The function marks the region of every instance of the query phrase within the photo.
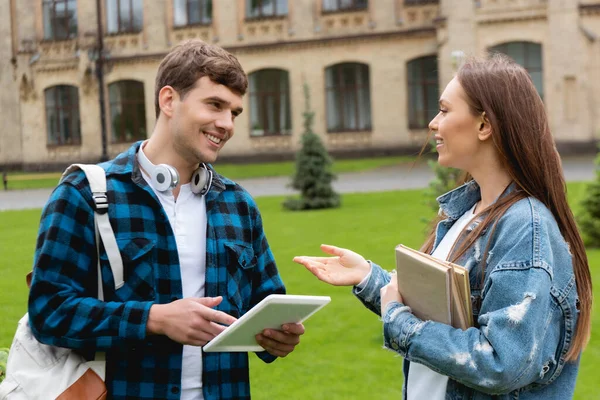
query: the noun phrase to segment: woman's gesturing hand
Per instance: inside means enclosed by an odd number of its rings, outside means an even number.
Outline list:
[[[319,279],[324,282],[337,286],[347,286],[356,285],[362,281],[370,272],[371,266],[362,256],[350,250],[324,244],[320,246],[324,252],[334,256],[331,257],[297,256],[292,261],[303,265]]]

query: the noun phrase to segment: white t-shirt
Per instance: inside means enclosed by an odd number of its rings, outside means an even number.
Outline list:
[[[142,170],[143,176],[159,199],[166,213],[175,236],[180,264],[183,298],[204,297],[205,289],[206,249],[206,241],[207,219],[205,197],[192,193],[190,183],[181,185],[176,202],[171,189],[161,193],[152,187],[151,178]],[[203,400],[202,383],[202,348],[198,346],[183,345],[182,357],[181,400]]]
[[[446,392],[448,377],[440,374],[419,363],[411,362],[408,375],[407,388],[407,400],[419,400],[423,399],[432,400],[444,400],[446,397]],[[432,256],[442,260],[447,260],[448,255],[458,236],[475,215],[473,213],[475,206],[462,215],[452,226],[432,254]]]

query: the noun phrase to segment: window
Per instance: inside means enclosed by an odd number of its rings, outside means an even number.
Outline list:
[[[250,122],[251,126],[250,132],[251,136],[282,135],[291,134],[291,120],[289,90],[289,75],[287,71],[276,69],[264,69],[255,72],[249,75]]]
[[[144,87],[142,82],[130,80],[126,80],[113,83],[108,86],[109,96],[111,125],[112,131],[112,139],[113,143],[124,142],[130,142],[147,138],[146,123],[146,117],[144,91]]]
[[[43,12],[44,38],[48,40],[62,40],[76,37],[77,33],[77,19],[76,0],[43,0]]]
[[[347,11],[364,10],[368,8],[368,0],[323,0],[323,12],[332,12]]]
[[[332,66],[326,69],[326,80],[327,124],[328,132],[358,131],[371,130],[371,113],[369,77],[369,68],[366,64],[350,63],[344,63]]]
[[[143,0],[106,0],[106,6],[107,26],[109,34],[120,33],[130,33],[141,32],[143,25]]]
[[[407,63],[408,110],[409,129],[422,129],[427,128],[430,121],[435,117],[438,112],[439,91],[438,74],[438,65],[436,56],[427,56],[415,59]]]
[[[529,42],[509,42],[490,48],[490,52],[497,52],[505,54],[512,58],[516,62],[522,66],[528,71],[537,90],[541,98],[544,98],[543,78],[542,47],[540,44]]]
[[[79,145],[81,142],[79,109],[78,88],[74,86],[62,85],[47,88],[45,92],[46,121],[47,131],[47,145]]]
[[[246,17],[249,19],[254,19],[285,16],[288,14],[288,0],[246,0]]]
[[[404,0],[404,5],[407,6],[417,5],[434,4],[439,4],[439,0]]]
[[[212,21],[212,0],[174,0],[174,26],[200,25],[209,25]]]

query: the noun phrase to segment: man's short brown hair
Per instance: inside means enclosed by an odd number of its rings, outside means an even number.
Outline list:
[[[165,86],[172,86],[182,98],[194,87],[197,80],[204,76],[208,76],[213,82],[226,86],[235,93],[243,96],[246,92],[248,85],[248,79],[237,58],[219,46],[208,44],[200,40],[189,40],[179,44],[170,51],[160,63],[155,82],[155,106],[156,118],[160,115],[159,98],[159,92]]]

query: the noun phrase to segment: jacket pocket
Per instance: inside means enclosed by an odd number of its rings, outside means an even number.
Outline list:
[[[249,308],[252,292],[253,281],[252,277],[256,263],[256,258],[252,247],[249,244],[228,242],[224,244],[227,256],[226,264],[227,272],[227,291],[228,297],[231,303],[238,311],[242,316]]]
[[[129,238],[125,239],[117,239],[117,245],[123,261],[123,276],[124,282],[122,286],[115,290],[114,281],[114,277],[111,281],[110,287],[117,301],[125,301],[136,300],[141,301],[154,299],[155,295],[154,282],[154,267],[156,260],[154,244],[152,241],[145,238]],[[104,251],[100,256],[103,274],[111,270],[107,255]]]

